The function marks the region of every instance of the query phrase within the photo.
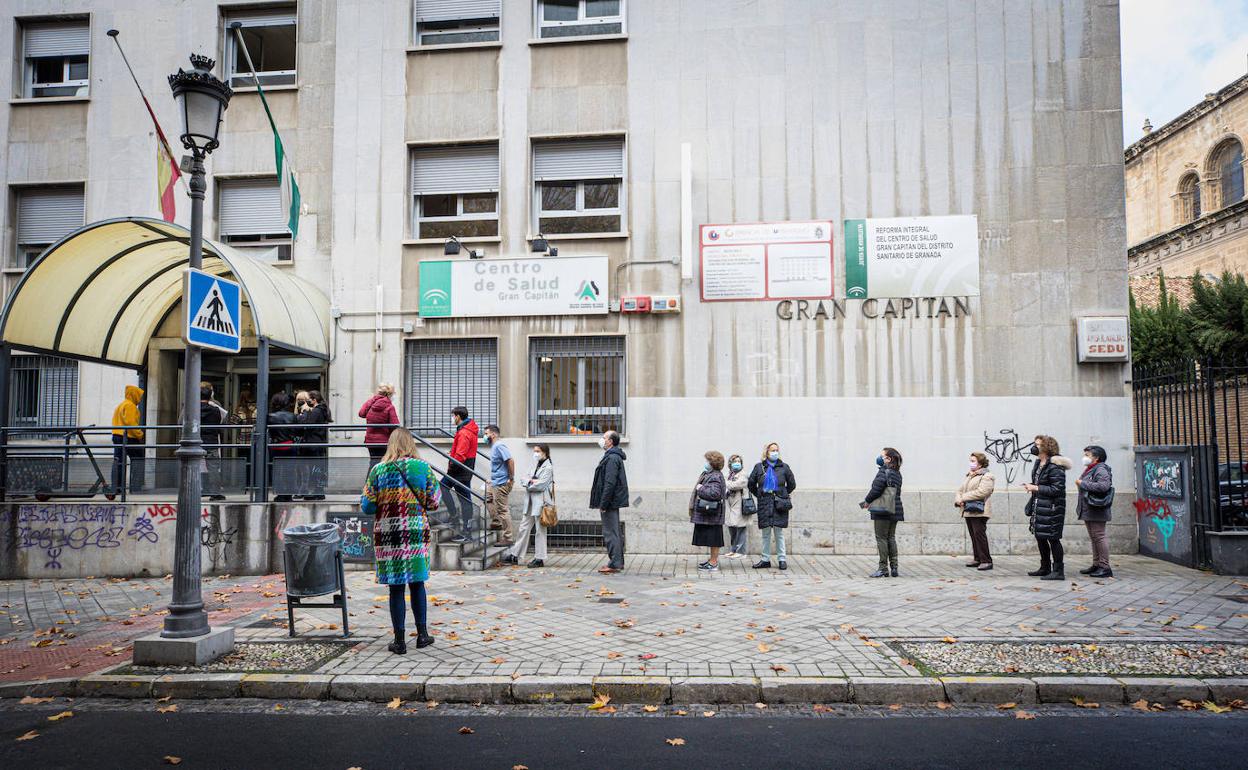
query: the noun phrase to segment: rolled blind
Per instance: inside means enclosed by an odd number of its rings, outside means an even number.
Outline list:
[[[84,196],[82,188],[23,189],[19,194],[18,206],[17,243],[25,245],[51,244],[84,225]]]
[[[602,178],[623,178],[623,138],[596,139],[542,142],[534,144],[533,157],[534,181],[542,181]]]
[[[226,13],[226,27],[228,32],[228,25],[236,21],[241,22],[245,25],[271,25],[296,24],[297,9],[294,5],[288,7],[284,6],[279,8],[241,10]]]
[[[416,18],[419,23],[451,21],[465,19],[498,18],[500,16],[501,0],[417,0]]]
[[[34,23],[24,26],[24,56],[28,58],[72,56],[89,54],[89,26],[87,20],[80,21],[45,23]]]
[[[472,418],[481,426],[498,422],[498,367],[497,338],[465,339],[450,340],[413,340],[408,342],[406,353],[406,424],[424,435],[438,435],[437,428],[447,428],[450,410],[457,405],[466,405]]]
[[[413,195],[448,193],[494,192],[499,189],[499,165],[498,146],[494,144],[415,148],[412,154],[411,183]]]
[[[264,179],[222,180],[218,182],[218,232],[221,237],[241,235],[272,235],[290,232],[287,226],[288,219],[282,208],[280,187],[277,179],[273,178]]]

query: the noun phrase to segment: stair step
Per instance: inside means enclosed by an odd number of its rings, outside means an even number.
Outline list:
[[[466,555],[461,557],[461,568],[466,571],[483,571],[499,563],[502,556],[508,549],[503,546],[491,546],[487,547],[483,558],[478,548],[476,555],[468,556]]]

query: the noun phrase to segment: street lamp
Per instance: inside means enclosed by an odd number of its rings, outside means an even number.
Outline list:
[[[199,385],[201,378],[201,349],[188,343],[185,350],[183,419],[179,449],[174,453],[179,461],[179,479],[172,600],[161,633],[161,637],[173,639],[202,636],[210,632],[201,592],[200,516],[202,497],[200,469],[206,455],[202,445],[198,415]],[[203,205],[206,187],[204,159],[218,146],[218,131],[233,90],[212,74],[213,59],[192,53],[190,59],[192,71],[180,69],[168,78],[182,121],[181,144],[191,152],[192,161],[189,194],[191,201],[191,223],[189,245],[189,268],[202,269]]]

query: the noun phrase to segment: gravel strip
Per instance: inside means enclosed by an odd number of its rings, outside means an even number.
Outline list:
[[[915,642],[898,642],[893,645],[911,659],[941,674],[1084,674],[1194,676],[1248,676],[1248,645],[1219,643],[1119,643]]]
[[[113,673],[126,674],[246,673],[311,673],[325,663],[350,649],[353,644],[337,642],[239,642],[232,653],[202,666],[160,667],[132,666]]]

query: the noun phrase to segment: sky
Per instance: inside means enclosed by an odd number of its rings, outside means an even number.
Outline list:
[[[1248,72],[1248,0],[1120,0],[1122,59],[1124,139],[1127,145],[1143,137],[1142,126],[1146,116],[1157,129],[1200,101],[1206,93],[1214,92]]]

